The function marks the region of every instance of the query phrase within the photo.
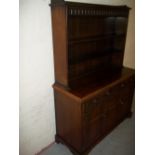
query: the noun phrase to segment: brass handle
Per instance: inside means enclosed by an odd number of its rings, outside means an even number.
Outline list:
[[[97,103],[97,99],[95,99],[94,98],[93,103]]]
[[[123,82],[121,85],[122,88],[126,86],[125,85]]]
[[[106,94],[108,96],[110,96],[110,91],[107,91]]]
[[[106,114],[103,114],[103,118],[106,118]]]
[[[121,106],[122,105],[124,105],[124,103],[122,99],[120,99]]]
[[[85,116],[85,120],[88,120],[89,118],[89,113],[86,113]]]

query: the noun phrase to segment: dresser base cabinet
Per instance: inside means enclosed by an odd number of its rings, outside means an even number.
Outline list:
[[[57,83],[53,84],[55,99],[56,124],[56,142],[60,142],[68,146],[73,153],[79,155],[84,155],[86,154],[115,127],[123,120],[131,115],[131,106],[133,97],[134,89],[134,70],[126,68],[123,68],[121,74],[112,80],[104,81],[102,84],[93,86],[86,86],[88,87],[81,90],[69,90]]]

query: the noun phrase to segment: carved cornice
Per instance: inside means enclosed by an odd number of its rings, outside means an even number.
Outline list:
[[[100,4],[102,5],[96,4],[91,4],[75,2],[67,2],[63,0],[51,0],[51,4],[50,5],[51,7],[58,6],[62,5],[62,6],[66,5],[68,9],[68,15],[73,16],[118,16],[127,17],[129,12],[130,8],[124,5],[125,6],[114,6],[106,5]]]
[[[72,16],[120,16],[127,17],[129,12],[127,11],[130,10],[126,7],[121,7],[112,9],[109,7],[105,7],[101,8],[103,7],[98,8],[88,7],[69,7],[68,12],[69,15]]]
[[[65,4],[65,1],[63,0],[51,0],[51,2],[50,6],[63,5]]]

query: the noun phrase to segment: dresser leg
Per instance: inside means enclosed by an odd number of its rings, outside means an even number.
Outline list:
[[[127,115],[127,118],[131,118],[133,113],[133,112],[130,111]]]
[[[60,136],[55,135],[55,142],[59,144],[61,141],[59,137]]]
[[[67,146],[73,155],[88,155],[88,153],[80,153],[78,152],[72,147],[63,140],[59,135],[55,135],[55,142],[59,144],[60,143]]]

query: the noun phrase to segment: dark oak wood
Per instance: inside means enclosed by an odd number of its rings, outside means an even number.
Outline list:
[[[56,122],[56,142],[60,142],[68,146],[73,153],[79,155],[87,155],[91,149],[125,118],[130,116],[131,112],[131,107],[134,90],[134,70],[129,68],[123,67],[123,61],[128,21],[128,16],[130,8],[126,6],[114,6],[100,5],[81,3],[66,2],[62,0],[52,0],[51,5],[54,53],[55,81],[53,86],[54,90]]]

